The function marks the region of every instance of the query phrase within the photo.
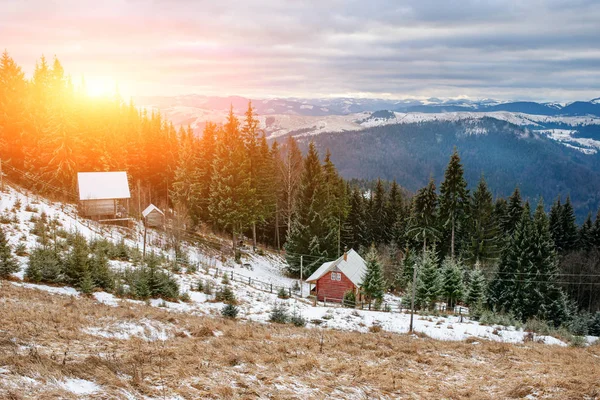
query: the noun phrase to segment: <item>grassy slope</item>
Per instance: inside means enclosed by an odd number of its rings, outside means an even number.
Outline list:
[[[18,287],[3,281],[0,293],[1,324],[0,329],[0,398],[16,399],[55,398],[85,398],[66,391],[57,383],[69,377],[92,381],[101,387],[89,398],[180,398],[294,398],[470,398],[477,399],[522,397],[532,393],[541,398],[595,398],[600,395],[600,345],[583,348],[566,348],[531,343],[521,345],[487,342],[447,342],[382,332],[373,334],[317,330],[237,321],[175,313],[158,308],[124,302],[118,307],[110,307],[85,298],[76,299]],[[99,327],[109,332],[116,323],[139,324],[139,320],[148,320],[161,330],[166,340],[154,340],[150,331],[123,340],[86,333],[86,329]],[[321,337],[324,344],[319,352]]]

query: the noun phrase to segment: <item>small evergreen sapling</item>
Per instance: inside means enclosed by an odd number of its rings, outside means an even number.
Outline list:
[[[274,307],[271,312],[269,317],[269,321],[272,322],[283,324],[287,323],[290,319],[290,317],[285,306],[281,304],[279,304]]]
[[[278,294],[278,298],[283,299],[288,299],[289,297],[288,291],[283,287],[279,289]]]
[[[232,304],[226,304],[221,310],[221,315],[226,318],[235,319],[237,316],[239,312],[239,308],[236,306]]]
[[[344,307],[353,308],[355,308],[356,304],[356,295],[354,291],[355,290],[349,290],[344,293],[343,304]]]
[[[15,258],[12,254],[9,244],[3,229],[0,227],[0,278],[7,278],[11,274],[18,271],[19,267],[17,262]]]

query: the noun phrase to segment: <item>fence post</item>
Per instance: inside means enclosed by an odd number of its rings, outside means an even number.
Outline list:
[[[251,285],[251,279],[249,276],[248,281],[248,285]]]
[[[234,273],[235,272],[231,271],[231,280],[234,280]]]
[[[270,287],[270,293],[273,293],[273,285],[271,282]]]
[[[290,287],[289,290],[289,297],[292,297],[292,292]]]

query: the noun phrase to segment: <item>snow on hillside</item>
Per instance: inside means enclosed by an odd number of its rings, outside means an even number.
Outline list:
[[[566,146],[576,149],[586,154],[596,154],[600,148],[600,142],[589,138],[581,138],[573,137],[573,133],[574,134],[578,132],[573,130],[557,129],[552,129],[548,130],[542,130],[538,132],[545,134],[550,138],[559,142],[560,142]]]
[[[318,329],[322,328],[368,332],[371,327],[378,326],[387,332],[408,333],[409,315],[404,313],[370,311],[336,307],[315,306],[310,299],[295,297],[283,300],[277,297],[277,286],[292,288],[297,281],[282,275],[286,263],[279,255],[245,255],[242,260],[246,266],[241,266],[226,258],[216,257],[208,251],[190,244],[186,247],[189,252],[190,261],[200,263],[198,271],[183,271],[175,275],[181,291],[189,295],[190,302],[169,302],[153,298],[148,304],[154,307],[163,307],[171,311],[213,316],[219,314],[224,303],[214,301],[214,295],[193,290],[201,280],[212,285],[213,291],[222,285],[223,273],[234,277],[230,284],[239,302],[240,318],[267,324],[272,308],[277,305],[285,305],[291,314],[296,313],[307,319],[309,328]],[[0,214],[11,217],[12,222],[3,225],[12,247],[24,242],[30,251],[36,244],[36,238],[30,231],[34,225],[30,220],[33,214],[39,216],[42,212],[60,221],[64,229],[80,232],[88,238],[101,236],[117,242],[123,240],[130,246],[141,246],[141,237],[137,231],[113,227],[102,227],[76,216],[74,206],[56,203],[9,188],[0,196]],[[462,323],[458,316],[439,317],[415,316],[415,330],[436,339],[445,340],[464,340],[471,337],[503,342],[522,343],[527,333],[513,327],[485,326],[465,318]],[[139,337],[150,341],[170,337],[176,327],[148,320],[141,320],[134,323],[106,322],[98,321],[98,326],[89,328],[89,334],[117,338]],[[34,290],[41,290],[57,295],[79,297],[79,293],[72,288],[17,282],[11,284]],[[112,294],[104,292],[95,292],[94,296],[98,302],[117,307],[123,301],[144,305],[142,301],[118,298]],[[539,336],[538,341],[549,344],[566,345],[561,341],[552,337]],[[112,268],[133,267],[129,262],[112,262]],[[26,257],[18,257],[23,269],[15,275],[22,279],[26,261]],[[397,305],[401,299],[387,295],[386,301]],[[157,252],[163,252],[159,246],[149,247]],[[303,287],[304,298],[308,293],[308,286]],[[21,203],[19,209],[14,208],[18,198]]]

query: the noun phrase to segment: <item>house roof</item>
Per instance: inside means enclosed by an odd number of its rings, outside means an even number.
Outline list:
[[[146,218],[151,212],[156,211],[160,213],[160,214],[164,216],[164,213],[158,208],[152,204],[150,204],[142,213],[143,217]]]
[[[366,275],[367,268],[365,260],[355,251],[352,249],[347,252],[347,260],[344,260],[344,255],[334,261],[327,262],[321,265],[306,281],[309,282],[317,280],[330,271],[337,267],[350,281],[357,286],[361,286],[365,273]]]
[[[78,178],[79,200],[121,199],[130,198],[130,194],[127,176],[127,172],[121,171],[119,172],[80,172],[77,174]]]

